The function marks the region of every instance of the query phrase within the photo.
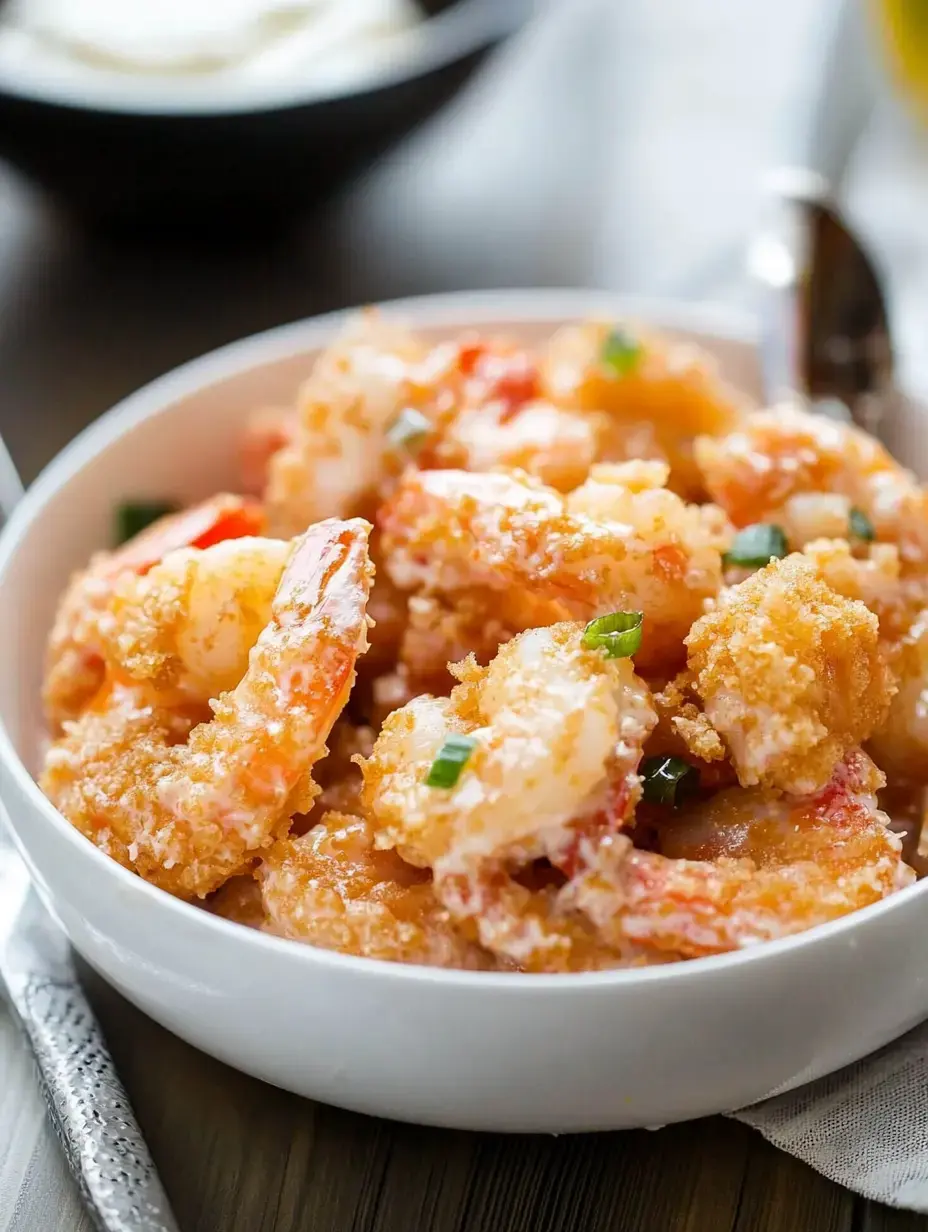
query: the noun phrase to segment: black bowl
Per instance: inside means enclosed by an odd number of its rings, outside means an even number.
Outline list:
[[[144,105],[84,103],[72,93],[27,90],[0,77],[0,155],[46,191],[59,205],[95,229],[153,232],[198,229],[234,233],[255,223],[285,225],[322,199],[455,95],[488,52],[526,21],[532,0],[426,0],[427,20],[419,54],[400,71],[388,68],[351,93],[300,94],[265,107],[249,103],[177,109]]]

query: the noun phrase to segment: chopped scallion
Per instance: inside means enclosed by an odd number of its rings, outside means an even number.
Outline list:
[[[178,511],[179,506],[174,502],[154,500],[150,501],[126,502],[116,508],[116,531],[117,543],[121,544],[133,538],[154,522],[163,517]]]
[[[767,565],[771,559],[780,559],[788,555],[788,546],[785,534],[781,527],[774,524],[760,523],[748,526],[736,535],[730,550],[724,556],[724,564],[755,568]]]
[[[621,377],[628,375],[637,368],[643,355],[643,347],[633,336],[617,327],[611,331],[602,345],[600,359],[603,365],[608,368],[613,375]]]
[[[668,805],[675,807],[682,802],[683,798],[698,785],[698,772],[695,767],[682,758],[670,756],[659,756],[646,759],[641,768],[643,798],[650,803]]]
[[[584,646],[591,649],[601,649],[608,659],[628,657],[639,651],[642,641],[643,612],[614,612],[591,620],[585,628],[582,640]]]
[[[874,527],[867,515],[861,510],[857,508],[851,508],[849,516],[849,533],[851,537],[868,542],[874,541],[875,536]]]
[[[433,763],[425,780],[426,786],[449,789],[455,787],[463,769],[470,757],[476,743],[472,737],[457,734],[447,737]]]
[[[431,423],[420,411],[410,407],[400,412],[387,428],[386,437],[393,449],[414,456],[418,453],[431,431]]]

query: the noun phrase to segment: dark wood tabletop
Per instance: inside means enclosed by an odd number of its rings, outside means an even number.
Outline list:
[[[739,1124],[722,1118],[647,1131],[557,1138],[477,1135],[392,1124],[308,1102],[244,1077],[192,1049],[146,1018],[87,971],[86,983],[184,1232],[661,1232],[916,1232],[927,1220],[858,1200]],[[0,173],[0,428],[27,480],[79,429],[127,392],[173,365],[242,334],[345,304],[467,282],[467,271],[431,265],[412,239],[406,262],[359,261],[365,225],[364,193],[354,195],[355,215],[340,202],[309,222],[301,234],[231,252],[94,246],[57,219],[11,177]],[[0,1228],[14,1232],[90,1232],[39,1102],[25,1049],[0,1008]],[[536,281],[569,282],[569,252],[539,272]],[[502,265],[496,283],[527,280]]]

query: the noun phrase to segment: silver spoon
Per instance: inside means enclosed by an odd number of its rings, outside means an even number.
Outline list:
[[[825,37],[826,54],[803,156],[793,165],[778,169],[767,179],[768,207],[766,220],[749,249],[749,268],[761,291],[761,352],[765,395],[770,403],[798,400],[837,418],[851,420],[875,435],[884,433],[894,400],[894,364],[885,296],[873,262],[834,204],[854,148],[872,108],[874,93],[863,6],[855,0],[840,0],[833,7]]]

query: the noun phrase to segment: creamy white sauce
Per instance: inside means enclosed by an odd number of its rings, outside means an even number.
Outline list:
[[[107,98],[141,93],[147,98],[236,98],[279,93],[285,87],[307,93],[352,87],[383,66],[400,61],[414,51],[424,18],[415,0],[7,0],[0,8],[0,75],[28,86],[46,86]]]

